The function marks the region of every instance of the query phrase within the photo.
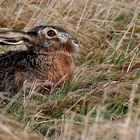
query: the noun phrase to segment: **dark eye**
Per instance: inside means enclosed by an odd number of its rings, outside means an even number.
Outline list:
[[[56,36],[56,32],[53,30],[49,30],[48,32],[47,30],[47,34],[49,37],[53,37]]]

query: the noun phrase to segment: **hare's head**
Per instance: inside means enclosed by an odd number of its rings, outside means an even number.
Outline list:
[[[6,29],[0,30],[0,44],[9,45],[25,45],[30,49],[41,51],[52,52],[56,52],[60,51],[65,52],[70,54],[74,54],[79,51],[79,45],[78,40],[72,37],[67,31],[62,28],[55,26],[38,26],[34,28],[26,31],[17,31]]]

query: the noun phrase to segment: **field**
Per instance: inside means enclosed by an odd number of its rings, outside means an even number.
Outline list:
[[[17,29],[20,30],[26,30],[41,24],[46,25],[56,25],[64,27],[79,39],[81,47],[81,53],[75,61],[77,66],[74,73],[74,77],[71,83],[64,83],[63,86],[44,93],[30,94],[24,98],[22,93],[18,93],[13,99],[9,99],[10,102],[5,106],[0,108],[0,140],[139,140],[140,138],[140,1],[138,0],[0,0],[0,27]],[[11,46],[8,48],[1,46],[0,47],[1,54],[2,53],[15,48]]]

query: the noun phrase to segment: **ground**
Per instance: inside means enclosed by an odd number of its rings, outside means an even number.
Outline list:
[[[75,70],[73,79],[71,83],[64,83],[62,87],[54,89],[50,92],[31,94],[24,98],[19,92],[8,104],[8,105],[1,109],[0,122],[0,140],[21,140],[25,139],[34,140],[114,140],[138,140],[140,136],[140,52],[140,4],[140,0],[56,0],[2,0],[0,3],[0,27],[24,30],[43,24],[44,25],[58,25],[67,29],[75,36],[79,39],[81,46],[81,54],[75,61],[77,66]],[[12,46],[8,48],[1,46],[0,49],[1,53],[13,48]]]

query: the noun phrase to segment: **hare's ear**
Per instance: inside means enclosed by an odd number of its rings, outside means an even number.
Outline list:
[[[27,33],[23,31],[21,31],[11,30],[6,28],[2,28],[1,30],[0,28],[0,45],[20,45],[24,44],[28,46],[28,45],[30,46],[34,45],[32,43],[34,42],[34,38],[32,38],[32,36]]]

